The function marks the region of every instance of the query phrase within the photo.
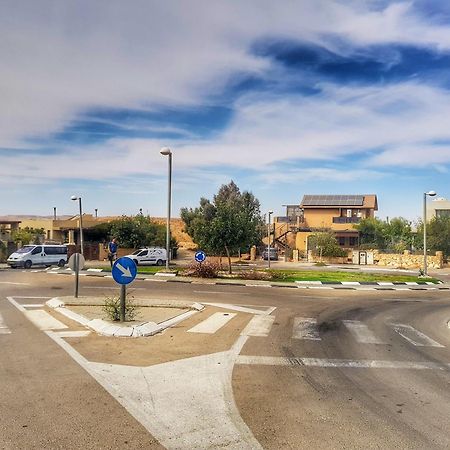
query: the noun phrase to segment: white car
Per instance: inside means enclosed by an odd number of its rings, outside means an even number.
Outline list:
[[[142,248],[136,251],[131,254],[126,256],[134,261],[136,265],[154,265],[161,266],[166,263],[167,255],[166,249],[158,247],[150,247],[148,248]]]
[[[67,262],[67,256],[68,250],[66,245],[45,245],[25,245],[9,256],[6,263],[13,268],[19,267],[23,267],[27,269],[31,268],[33,266],[46,266],[57,265],[62,268]]]

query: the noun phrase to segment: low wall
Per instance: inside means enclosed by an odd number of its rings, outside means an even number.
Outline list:
[[[376,250],[373,250],[375,264],[382,266],[400,268],[423,268],[424,259],[423,255],[413,255],[408,251],[406,251],[402,254],[388,254],[380,253]],[[443,253],[439,251],[434,255],[427,255],[427,264],[428,268],[440,269],[443,268]]]
[[[319,255],[314,255],[310,249],[308,253],[307,261],[313,263],[322,262],[328,264],[346,264],[350,261],[348,256],[340,257],[328,257],[324,256],[320,257]]]

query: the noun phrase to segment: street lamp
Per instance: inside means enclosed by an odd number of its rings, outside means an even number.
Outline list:
[[[165,147],[160,150],[160,154],[164,156],[168,156],[168,187],[167,210],[166,235],[166,254],[167,252],[166,261],[166,269],[169,270],[170,254],[170,226],[171,204],[171,189],[172,167],[172,151],[167,147]]]
[[[268,212],[268,230],[267,234],[268,238],[268,245],[267,249],[268,255],[268,269],[270,269],[270,230],[271,216],[273,213],[272,209],[271,211],[270,209]]]
[[[78,199],[79,205],[79,223],[80,243],[80,248],[82,256],[84,254],[83,247],[83,236],[82,217],[82,202],[81,197],[78,197],[74,195],[70,197],[72,201],[77,201]]]
[[[425,192],[423,198],[423,239],[424,263],[424,267],[423,272],[424,276],[428,276],[427,269],[427,248],[426,229],[427,223],[426,212],[427,214],[426,208],[427,196],[431,197],[436,196],[436,192],[434,191],[428,191],[430,192]]]

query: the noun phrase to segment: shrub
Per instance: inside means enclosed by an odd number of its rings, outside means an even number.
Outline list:
[[[248,271],[242,271],[238,273],[239,278],[249,280],[261,280],[268,281],[273,280],[274,276],[273,272],[266,271],[250,270]]]
[[[103,310],[106,314],[108,318],[113,321],[120,321],[120,295],[110,297],[106,297],[105,303],[103,306]],[[138,307],[134,301],[134,296],[127,293],[126,297],[125,306],[125,321],[132,321],[137,317],[138,313]]]
[[[187,270],[183,272],[183,276],[188,276],[204,278],[217,278],[220,268],[219,264],[212,262],[207,261],[202,263],[194,263],[189,266]]]

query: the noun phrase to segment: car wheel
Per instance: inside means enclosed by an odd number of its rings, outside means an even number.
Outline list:
[[[156,263],[157,266],[162,266],[163,265],[163,261],[160,259],[158,259]]]
[[[24,268],[29,269],[32,267],[32,262],[31,260],[27,260],[26,262],[25,260],[24,267]]]
[[[61,259],[58,263],[57,265],[61,268],[65,266],[66,263],[65,260]]]

